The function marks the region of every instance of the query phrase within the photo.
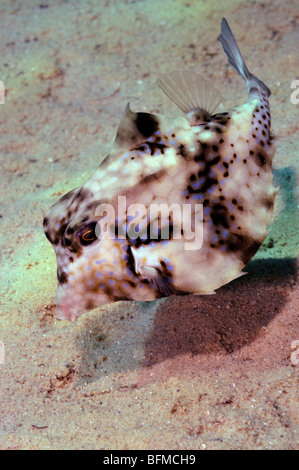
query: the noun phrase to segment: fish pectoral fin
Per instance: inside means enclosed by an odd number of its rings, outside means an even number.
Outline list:
[[[186,70],[188,71],[175,71],[158,78],[157,83],[162,90],[185,114],[191,125],[195,125],[208,120],[211,116],[216,108],[222,100],[221,94],[210,81],[204,78],[200,73]]]
[[[141,247],[137,249],[131,246],[131,251],[134,258],[135,264],[135,270],[137,274],[140,278],[145,279],[150,283],[152,287],[156,289],[160,292],[165,296],[169,296],[174,294],[175,290],[172,284],[172,279],[164,275],[161,271],[158,266],[160,266],[159,257],[153,253],[149,247],[145,246],[141,246]]]
[[[141,266],[138,273],[143,279],[147,279],[150,283],[152,287],[156,289],[160,292],[165,296],[170,296],[174,294],[175,290],[171,284],[171,280],[163,275],[157,268],[149,266]]]

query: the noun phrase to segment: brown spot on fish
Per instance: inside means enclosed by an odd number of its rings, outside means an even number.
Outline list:
[[[135,123],[138,130],[145,138],[149,137],[152,135],[158,130],[159,126],[159,122],[156,117],[152,114],[139,112],[140,113],[136,113]]]
[[[60,201],[66,201],[67,199],[71,199],[75,194],[77,190],[78,189],[74,189],[70,191],[60,198]]]
[[[139,182],[139,184],[143,185],[153,183],[154,181],[158,181],[162,179],[165,175],[166,174],[166,170],[162,170],[157,172],[146,176],[142,178]]]
[[[238,252],[242,261],[245,266],[248,262],[254,255],[257,251],[261,244],[261,242],[255,240],[248,235],[243,234],[231,233],[225,243],[228,250],[234,252]]]
[[[68,279],[68,278],[65,272],[61,271],[60,273],[57,269],[57,277],[58,281],[60,284],[64,284],[67,283]]]
[[[257,166],[262,167],[269,165],[268,158],[266,151],[259,145],[255,148],[253,156],[254,160],[257,165]]]
[[[153,156],[157,150],[162,154],[164,154],[164,150],[167,146],[158,142],[151,142],[147,141],[135,148],[130,149],[142,152],[147,152],[147,148],[149,148],[150,155]]]
[[[228,210],[226,206],[220,203],[214,203],[216,204],[211,204],[211,218],[214,225],[216,226],[220,225],[227,229],[229,228],[228,214]]]
[[[267,199],[262,199],[261,201],[261,205],[265,207],[268,210],[272,210],[274,205],[274,198],[271,199],[269,198]]]
[[[79,190],[77,194],[75,196],[74,201],[77,201],[75,202],[80,203],[85,200],[89,200],[93,198],[94,196],[94,194],[89,190],[83,186],[79,189]]]
[[[187,160],[190,159],[190,154],[187,149],[185,145],[181,144],[178,149],[177,155],[181,155],[183,158]]]

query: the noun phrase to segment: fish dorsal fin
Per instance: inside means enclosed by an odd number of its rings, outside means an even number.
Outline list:
[[[211,82],[203,77],[200,73],[186,70],[188,71],[175,71],[158,78],[157,83],[164,92],[186,115],[191,125],[195,125],[194,121],[196,116],[197,121],[204,121],[208,120],[222,99],[221,93],[214,86]]]
[[[136,113],[131,110],[129,104],[128,104],[121,119],[117,133],[115,143],[118,148],[121,148],[125,147],[126,149],[131,148],[136,145],[142,142],[147,138],[151,136],[154,132],[158,130],[159,124],[157,117],[152,114],[141,112]]]

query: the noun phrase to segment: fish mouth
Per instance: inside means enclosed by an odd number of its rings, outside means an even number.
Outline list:
[[[75,322],[80,315],[81,314],[75,311],[72,307],[65,305],[60,304],[56,304],[56,316],[57,320],[67,320],[73,323],[74,322]]]
[[[61,285],[58,285],[57,291],[55,297],[54,302],[56,305],[56,316],[57,320],[65,320],[69,321],[73,323],[78,319],[82,312],[82,309],[80,310],[79,302],[76,302],[73,296],[72,298],[67,290],[63,289]]]

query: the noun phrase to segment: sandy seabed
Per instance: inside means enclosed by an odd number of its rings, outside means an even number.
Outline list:
[[[230,0],[225,2],[189,0],[105,1],[2,1],[0,5],[1,78],[6,88],[5,105],[0,105],[1,163],[1,275],[0,337],[5,349],[5,362],[0,367],[0,449],[298,449],[298,356],[291,346],[299,339],[298,323],[299,299],[297,263],[299,237],[298,204],[299,104],[291,104],[291,83],[298,78],[299,9],[296,1],[250,1]],[[246,268],[247,275],[218,290],[215,296],[173,297],[150,303],[121,302],[102,307],[82,316],[76,323],[58,322],[55,318],[56,263],[54,254],[42,231],[42,212],[66,192],[81,184],[90,176],[109,150],[124,108],[129,101],[133,110],[176,115],[177,111],[154,85],[158,74],[178,69],[195,69],[210,78],[224,95],[223,110],[244,101],[246,97],[245,85],[229,65],[218,40],[222,15],[228,19],[250,69],[270,86],[273,127],[278,146],[274,162],[275,184],[280,187],[270,234],[255,257]]]

